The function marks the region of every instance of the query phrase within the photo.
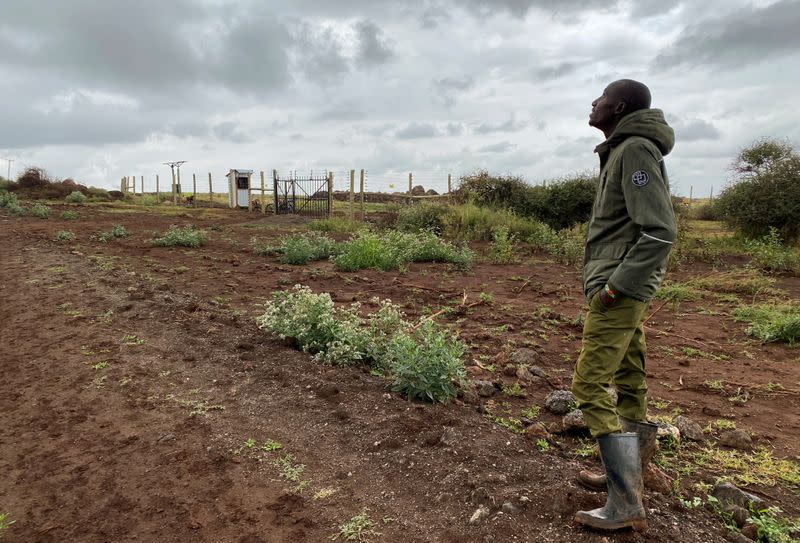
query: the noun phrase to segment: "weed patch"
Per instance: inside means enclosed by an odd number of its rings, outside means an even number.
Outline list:
[[[60,218],[64,220],[75,220],[79,218],[79,214],[75,211],[71,210],[68,210],[61,213]]]
[[[123,225],[116,224],[112,226],[111,230],[97,234],[97,239],[102,242],[106,242],[114,239],[126,237],[130,234]]]
[[[53,240],[58,242],[65,241],[72,241],[76,239],[76,235],[72,231],[66,230],[60,230],[55,233]]]
[[[87,201],[87,197],[82,192],[78,191],[73,191],[65,197],[65,202],[73,204],[82,204]]]
[[[254,239],[253,243],[256,254],[263,256],[277,253],[282,255],[281,262],[289,264],[300,265],[312,261],[327,259],[336,252],[337,244],[335,240],[315,232],[292,235],[282,238],[278,247],[272,247],[259,244],[258,240]]]
[[[30,214],[35,217],[42,219],[47,219],[51,211],[49,207],[41,203],[37,202],[30,209]]]
[[[365,227],[364,224],[358,221],[352,220],[342,217],[330,217],[332,218],[312,221],[307,225],[310,230],[321,232],[342,233],[353,233]]]
[[[514,235],[509,233],[507,227],[499,227],[493,233],[493,239],[490,248],[489,257],[490,261],[496,264],[511,264],[520,260],[517,254],[517,243]]]
[[[382,234],[362,230],[355,237],[341,245],[340,254],[334,258],[334,265],[341,271],[355,271],[361,269],[374,269],[382,271],[402,269],[410,262],[451,262],[462,269],[471,268],[475,254],[467,247],[458,248],[441,239],[431,232],[412,234],[394,231]]]
[[[746,250],[751,255],[753,264],[764,271],[782,273],[786,272],[795,274],[800,273],[800,252],[795,248],[784,245],[778,230],[774,227],[770,227],[767,234],[760,238],[755,240],[751,240],[746,243]]]
[[[794,346],[800,339],[800,305],[760,305],[742,307],[735,309],[732,314],[737,321],[743,321],[750,324],[746,331],[748,335],[755,337],[763,342],[784,342]]]
[[[365,510],[360,513],[339,527],[339,532],[330,539],[334,540],[351,541],[367,543],[370,537],[381,535],[375,530],[377,525],[369,516]]]
[[[205,230],[197,229],[191,225],[182,228],[172,225],[167,231],[151,240],[151,243],[156,246],[163,246],[167,247],[178,246],[196,248],[204,245],[208,235]]]

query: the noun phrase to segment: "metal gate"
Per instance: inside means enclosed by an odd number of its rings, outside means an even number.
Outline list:
[[[332,195],[329,190],[329,178],[327,174],[311,174],[306,177],[298,177],[295,172],[284,178],[279,177],[276,172],[274,176],[274,205],[276,214],[300,214],[313,217],[330,217],[332,205]]]

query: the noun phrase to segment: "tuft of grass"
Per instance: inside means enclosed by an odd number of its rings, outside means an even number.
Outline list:
[[[299,265],[312,261],[327,259],[336,252],[337,244],[335,240],[315,232],[311,232],[287,236],[282,238],[278,247],[255,246],[256,253],[262,256],[273,253],[282,253],[281,261],[288,264]]]
[[[508,227],[502,226],[495,229],[492,235],[493,239],[490,248],[489,257],[490,261],[496,264],[511,264],[520,260],[517,254],[517,247],[515,235],[509,233]]]
[[[340,233],[353,233],[365,227],[363,223],[343,217],[332,217],[328,219],[314,220],[308,224],[308,229],[321,232]]]
[[[287,453],[276,461],[275,465],[279,468],[281,477],[287,480],[295,483],[299,483],[302,474],[306,466],[302,464],[296,464],[292,454]]]
[[[768,543],[795,543],[799,540],[795,538],[800,534],[800,520],[792,521],[782,517],[783,511],[775,505],[762,510],[754,511],[747,520],[748,523],[756,526],[757,541]]]
[[[451,262],[462,269],[471,268],[475,254],[467,247],[458,248],[430,232],[411,234],[394,231],[383,234],[363,230],[341,245],[339,255],[334,258],[334,265],[341,271],[355,271],[361,269],[374,269],[382,271],[402,269],[410,262]]]
[[[65,197],[65,202],[75,204],[82,204],[87,201],[87,197],[82,192],[78,191],[74,191]]]
[[[770,227],[768,233],[761,238],[754,240],[749,240],[746,244],[746,249],[752,258],[752,264],[764,271],[782,273],[786,272],[791,273],[800,273],[800,251],[792,247],[783,244],[779,231],[775,227]]]
[[[74,232],[67,230],[60,230],[55,233],[53,240],[58,242],[65,241],[72,241],[76,239],[76,236]]]
[[[9,513],[0,513],[0,540],[4,539],[3,538],[5,533],[11,525],[12,525],[17,521],[9,520]]]
[[[112,226],[110,231],[101,232],[97,235],[97,239],[102,242],[106,242],[115,239],[125,237],[129,235],[129,233],[123,225],[116,224]]]
[[[377,525],[369,516],[365,510],[353,517],[347,522],[343,524],[339,527],[339,532],[332,537],[333,540],[342,539],[343,541],[368,542],[370,537],[381,535],[376,530]]]
[[[60,216],[61,219],[68,220],[75,220],[79,218],[79,214],[75,211],[71,210],[67,210],[63,212],[62,212]]]
[[[746,322],[750,324],[746,331],[748,335],[755,337],[763,342],[783,342],[794,346],[800,339],[800,305],[770,305],[766,305],[740,307],[733,311],[733,317],[738,321]]]
[[[182,228],[172,225],[167,231],[152,239],[151,243],[156,246],[163,246],[167,247],[178,246],[194,248],[198,248],[204,244],[208,235],[205,230],[197,229],[191,225]]]
[[[692,460],[695,465],[702,466],[712,466],[716,472],[730,473],[734,483],[741,485],[753,485],[774,486],[780,483],[796,491],[800,490],[800,464],[791,460],[774,458],[769,450],[765,448],[761,448],[751,453],[734,450],[707,447],[699,451],[692,453]]]
[[[44,219],[48,218],[51,211],[49,207],[41,203],[37,202],[30,209],[30,214],[37,218]]]

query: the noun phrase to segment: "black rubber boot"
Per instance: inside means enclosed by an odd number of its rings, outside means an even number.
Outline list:
[[[645,511],[642,504],[642,496],[643,490],[641,465],[637,434],[633,433],[618,433],[601,436],[597,439],[601,457],[606,468],[608,496],[604,507],[588,511],[578,511],[575,516],[575,521],[586,526],[599,529],[613,530],[630,527],[637,531],[643,531],[647,528]]]
[[[633,432],[637,434],[642,467],[643,473],[657,451],[658,447],[657,437],[658,425],[656,424],[644,421],[634,421],[620,416],[620,422],[624,432]],[[591,490],[605,490],[607,486],[605,473],[597,473],[587,470],[581,470],[577,477],[577,481],[583,486]]]

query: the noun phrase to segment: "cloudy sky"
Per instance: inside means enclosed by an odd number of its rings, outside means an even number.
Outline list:
[[[146,183],[170,173],[163,161],[187,160],[183,173],[212,174],[224,186],[221,175],[231,167],[284,171],[333,170],[341,182],[345,170],[366,168],[369,188],[402,187],[409,170],[425,185],[443,189],[448,171],[456,176],[478,168],[523,176],[531,183],[597,167],[593,149],[603,135],[586,124],[591,102],[614,78],[629,77],[646,82],[677,133],[677,146],[666,162],[676,194],[707,194],[712,185],[717,191],[730,175],[726,168],[738,149],[759,137],[772,136],[800,143],[800,110],[796,103],[800,81],[800,0],[638,0],[422,0],[405,2],[390,0],[1,0],[0,11],[0,158],[13,157],[13,171],[31,165],[96,186],[118,187],[122,175],[144,175]]]

